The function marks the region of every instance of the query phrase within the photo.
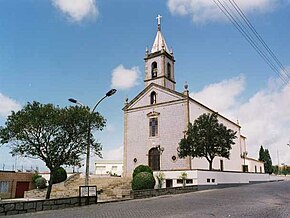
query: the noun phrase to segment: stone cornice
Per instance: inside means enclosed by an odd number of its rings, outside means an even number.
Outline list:
[[[145,80],[144,81],[144,82],[153,81],[157,79],[164,78],[165,78],[175,84],[176,84],[176,82],[167,77],[163,75],[164,76],[161,76],[149,79]]]
[[[149,54],[144,57],[144,60],[146,60],[156,57],[163,55],[167,57],[173,61],[174,63],[175,61],[173,55],[172,55],[168,53],[164,50],[162,51],[160,51],[152,53]]]
[[[124,111],[129,112],[137,111],[145,109],[155,108],[163,106],[168,106],[174,104],[180,103],[184,103],[187,101],[184,99],[179,99],[177,100],[169,101],[161,103],[159,103],[152,105],[147,105],[143,106],[130,109],[127,109]]]

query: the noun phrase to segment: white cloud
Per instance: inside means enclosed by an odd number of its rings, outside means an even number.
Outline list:
[[[141,74],[141,73],[138,67],[133,67],[130,69],[125,69],[123,65],[120,65],[114,69],[112,73],[112,82],[111,86],[112,88],[121,89],[126,90],[124,89],[129,89],[139,84],[138,80]]]
[[[217,111],[225,111],[232,108],[237,105],[237,101],[236,97],[238,97],[242,92],[244,90],[245,80],[243,76],[239,76],[231,79],[222,81],[223,82],[211,84],[205,87],[199,92],[190,94],[193,98],[208,106],[213,109]]]
[[[99,14],[98,8],[97,8],[95,0],[52,0],[54,6],[57,8],[66,15],[69,19],[70,20],[76,22],[80,22],[86,18],[96,18]]]
[[[222,21],[227,19],[214,2],[213,0],[168,0],[167,5],[171,13],[174,14],[184,16],[188,15],[191,16],[194,23],[201,23],[213,21]],[[252,12],[256,14],[259,13],[265,13],[270,11],[274,9],[278,3],[278,0],[234,0],[240,7],[244,11],[245,15]],[[227,4],[230,5],[230,4],[227,0]],[[226,2],[220,1],[224,4]]]
[[[12,110],[15,111],[19,110],[21,107],[21,105],[14,100],[6,96],[1,93],[0,94],[0,116],[4,117],[8,116],[11,112]]]
[[[280,153],[280,160],[290,163],[290,148],[286,146],[286,145],[290,138],[290,84],[282,89],[265,89],[258,92],[253,96],[244,104],[240,107],[238,112],[243,128],[243,132],[247,135],[248,139],[248,144],[255,147],[256,150],[258,145],[264,145],[265,147],[270,149],[272,156],[277,164],[277,151],[281,152]],[[249,151],[253,151],[253,148],[249,147]]]
[[[213,106],[213,109],[218,109],[218,112],[230,118],[234,121],[238,118],[242,127],[241,131],[247,138],[247,146],[250,156],[257,158],[260,144],[269,149],[274,164],[277,164],[277,151],[279,151],[280,163],[283,162],[290,164],[290,148],[285,145],[289,142],[290,136],[290,83],[283,88],[276,88],[281,83],[276,80],[271,80],[266,88],[260,90],[244,102],[239,104],[240,95],[244,89],[244,85],[245,85],[243,77],[237,77],[232,79],[223,81],[215,84],[209,85],[199,92],[193,95],[193,98],[197,97],[208,106]]]
[[[107,150],[105,149],[103,149],[102,153],[104,161],[105,160],[123,160],[123,146],[121,146],[119,147]]]

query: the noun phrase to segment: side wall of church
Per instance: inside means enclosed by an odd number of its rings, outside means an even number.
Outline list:
[[[232,130],[237,132],[236,134],[237,138],[235,139],[235,143],[232,147],[230,154],[230,159],[223,158],[219,157],[215,157],[213,164],[213,169],[221,170],[220,169],[221,167],[220,160],[223,160],[223,170],[230,171],[242,171],[242,169],[241,148],[240,127],[221,116],[218,116],[218,118],[219,122],[223,123],[226,127],[232,129]],[[194,102],[190,101],[190,122],[193,123],[195,119],[196,119],[201,115],[204,113],[213,113],[209,109],[198,104]],[[209,169],[209,165],[208,161],[204,158],[194,158],[192,161],[192,169]]]
[[[124,159],[126,159],[125,168],[125,176],[131,176],[134,168],[141,164],[148,165],[148,153],[150,149],[159,145],[165,150],[161,153],[160,164],[160,170],[166,170],[187,169],[188,167],[187,159],[182,159],[172,160],[173,155],[177,157],[177,150],[178,144],[184,133],[183,132],[185,128],[185,101],[182,100],[174,103],[169,103],[138,109],[129,110],[127,113],[127,126],[125,130],[126,152],[124,155]],[[158,137],[149,137],[149,117],[146,115],[151,112],[155,112],[159,113],[158,118]],[[135,157],[137,160],[136,164],[134,161]]]

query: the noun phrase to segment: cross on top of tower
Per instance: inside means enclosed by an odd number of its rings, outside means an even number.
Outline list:
[[[156,17],[158,24],[158,30],[162,29],[161,28],[161,20],[162,16],[158,14],[158,16]]]

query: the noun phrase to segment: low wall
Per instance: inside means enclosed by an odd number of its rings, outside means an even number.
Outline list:
[[[196,185],[200,186],[207,185],[213,186],[212,185],[235,184],[247,184],[255,182],[263,182],[283,180],[283,177],[279,176],[270,175],[265,173],[248,173],[232,171],[213,171],[196,169],[194,170],[186,170],[182,171],[178,170],[165,171],[158,171],[154,172],[155,179],[160,172],[164,175],[164,180],[162,184],[162,188],[166,188],[166,180],[171,180],[171,187],[181,187],[184,185],[180,182],[182,173],[186,173],[187,175],[186,179],[191,182],[185,185],[190,186]],[[156,178],[156,189],[158,184],[157,179]]]
[[[94,204],[98,203],[97,202],[97,197],[95,196],[92,196],[88,197],[72,197],[68,198],[56,199],[41,200],[16,202],[2,203],[0,201],[0,216],[11,215],[27,213],[48,210],[52,210],[68,208],[87,205]]]
[[[198,185],[194,185],[182,187],[173,187],[167,188],[155,189],[139,190],[131,191],[131,197],[135,199],[147,198],[159,196],[164,195],[179,194],[193,192],[202,190],[215,189],[234,187],[245,185],[250,185],[250,184],[267,182],[276,181],[282,181],[280,180],[273,180],[269,181],[257,181],[246,183],[226,183],[216,184]]]
[[[232,184],[247,184],[257,182],[262,182],[277,181],[282,179],[279,177],[263,173],[248,173],[236,172],[208,171],[198,170],[197,173],[197,184],[200,185],[211,185]]]
[[[194,192],[198,190],[198,187],[196,186],[187,186],[183,187],[175,187],[156,189],[138,190],[132,191],[131,193],[131,197],[135,199],[146,198],[158,196],[164,195],[175,194],[179,194],[183,193]]]

